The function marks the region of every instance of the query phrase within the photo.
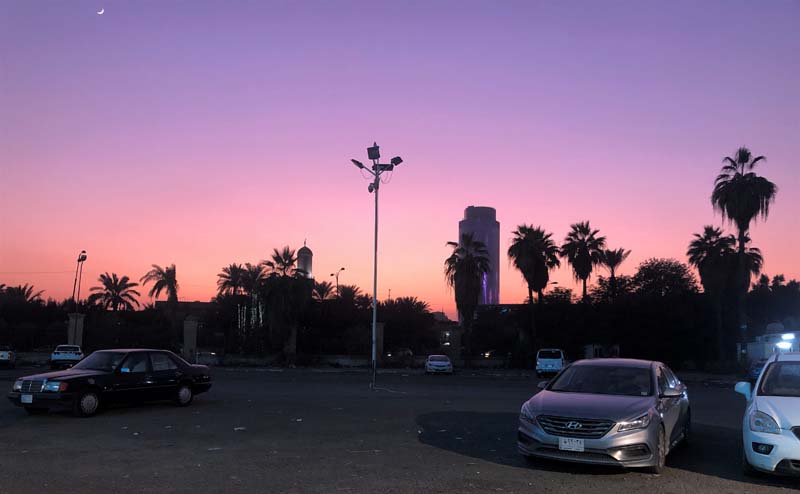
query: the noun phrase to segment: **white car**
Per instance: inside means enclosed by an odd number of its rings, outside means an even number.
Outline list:
[[[561,371],[565,363],[565,359],[564,352],[560,349],[541,349],[537,352],[536,361],[536,371],[538,378],[548,374],[553,375]]]
[[[437,373],[444,373],[453,374],[453,364],[447,355],[429,355],[425,364],[425,371],[430,374]]]
[[[50,365],[51,369],[67,368],[71,367],[79,362],[83,359],[84,355],[80,347],[76,345],[58,345],[55,349],[50,358]]]
[[[748,382],[736,383],[735,390],[746,397],[748,402],[743,421],[743,468],[746,473],[757,471],[787,475],[800,475],[800,353],[777,353],[769,358],[754,387]]]

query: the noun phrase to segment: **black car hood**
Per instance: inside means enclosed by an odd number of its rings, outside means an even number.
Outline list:
[[[21,379],[26,380],[62,380],[79,378],[84,377],[101,376],[110,374],[109,372],[84,369],[68,369],[66,370],[58,371],[39,374],[22,377]]]
[[[606,395],[560,392],[554,392],[543,390],[532,397],[527,404],[532,413],[539,415],[549,415],[578,418],[608,419],[616,422],[629,419],[642,414],[654,405],[654,397],[650,396],[639,397],[633,396]]]

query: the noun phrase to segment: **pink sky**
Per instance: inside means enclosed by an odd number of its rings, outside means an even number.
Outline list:
[[[453,296],[444,283],[442,265],[466,205],[485,205],[497,208],[503,253],[517,223],[543,225],[560,242],[573,222],[588,219],[615,246],[634,251],[621,271],[628,275],[649,256],[684,259],[687,242],[706,224],[722,224],[708,200],[722,158],[743,144],[769,159],[758,171],[779,185],[778,199],[768,221],[754,227],[752,237],[765,256],[765,272],[800,278],[800,171],[800,35],[800,2],[691,2],[222,2],[88,1],[52,2],[0,0],[0,284],[31,283],[56,299],[70,296],[75,256],[86,248],[84,294],[102,271],[140,277],[151,264],[177,264],[182,300],[208,300],[215,292],[216,275],[224,264],[265,260],[274,246],[300,246],[307,237],[318,280],[344,265],[340,281],[371,291],[372,196],[349,158],[365,159],[365,147],[377,140],[385,156],[401,155],[405,162],[381,190],[380,297],[414,295],[455,316]],[[526,295],[522,277],[501,261],[501,303],[520,303]],[[574,286],[567,267],[552,275],[561,285]]]

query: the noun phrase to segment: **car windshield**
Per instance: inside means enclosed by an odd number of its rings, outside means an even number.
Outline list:
[[[65,352],[75,352],[79,351],[79,347],[75,346],[67,346],[64,345],[56,347],[56,351]]]
[[[73,367],[73,369],[93,370],[109,372],[114,371],[126,354],[122,352],[95,352]]]
[[[428,361],[435,362],[449,362],[449,358],[445,356],[430,356]]]
[[[561,353],[560,351],[554,350],[543,350],[538,352],[538,358],[541,359],[560,359],[562,358]]]
[[[800,362],[796,361],[790,362],[773,362],[764,372],[764,376],[761,382],[758,394],[762,396],[800,397]]]
[[[628,396],[650,396],[652,392],[652,385],[651,372],[649,368],[600,366],[596,365],[581,365],[571,367],[558,376],[548,388],[549,391]]]

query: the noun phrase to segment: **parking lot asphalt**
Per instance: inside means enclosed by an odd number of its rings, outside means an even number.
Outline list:
[[[252,369],[214,369],[215,385],[209,393],[198,396],[189,409],[163,404],[108,409],[93,418],[79,419],[67,414],[30,415],[6,402],[0,404],[0,493],[132,493],[407,492],[601,493],[640,492],[665,493],[735,493],[794,492],[800,481],[768,477],[750,478],[740,474],[742,398],[730,389],[690,386],[694,423],[692,444],[669,455],[666,472],[658,476],[641,472],[544,461],[526,462],[516,451],[516,427],[520,405],[536,391],[537,380],[525,376],[474,375],[464,372],[451,376],[428,376],[402,372],[379,376],[379,390],[369,390],[367,372],[329,373],[306,370]],[[9,389],[15,378],[38,370],[0,370],[0,389]]]

